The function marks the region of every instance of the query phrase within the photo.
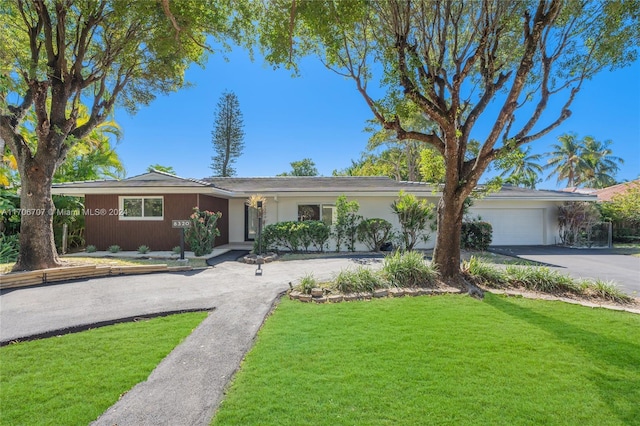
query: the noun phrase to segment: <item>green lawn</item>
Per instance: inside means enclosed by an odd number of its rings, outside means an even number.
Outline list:
[[[94,420],[136,384],[146,379],[159,362],[176,346],[206,317],[207,313],[199,312],[157,318],[133,323],[125,323],[58,337],[14,344],[0,348],[0,425],[85,425]]]
[[[414,425],[418,424],[485,425],[619,425],[640,424],[640,315],[566,304],[492,295],[487,293],[483,302],[461,295],[376,300],[365,302],[315,305],[284,300],[265,324],[254,347],[249,353],[213,423],[217,425]]]

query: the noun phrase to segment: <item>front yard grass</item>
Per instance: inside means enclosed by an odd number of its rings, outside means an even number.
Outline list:
[[[461,295],[374,300],[367,302],[315,305],[283,300],[261,330],[256,344],[247,356],[213,422],[217,425],[341,425],[489,424],[504,425],[545,424],[619,425],[640,424],[640,316],[623,312],[587,308],[570,304],[501,296],[487,293],[483,302]]]
[[[0,424],[7,425],[85,425],[94,420],[136,384],[146,379],[159,362],[193,330],[206,316],[205,311],[163,317],[132,323],[125,323],[62,336],[13,344],[0,348]]]

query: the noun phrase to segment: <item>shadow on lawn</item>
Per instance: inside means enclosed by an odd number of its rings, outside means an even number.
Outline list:
[[[634,424],[640,417],[640,378],[640,345],[602,335],[597,333],[540,313],[512,302],[507,298],[500,296],[489,296],[484,299],[485,303],[511,316],[535,326],[551,334],[564,343],[580,348],[582,353],[591,357],[593,369],[588,373],[591,380],[600,391],[603,400],[609,407],[612,413],[624,424]]]

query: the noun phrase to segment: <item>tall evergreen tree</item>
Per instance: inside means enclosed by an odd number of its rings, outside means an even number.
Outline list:
[[[216,154],[212,159],[211,167],[215,176],[226,177],[235,175],[236,171],[232,165],[241,154],[244,147],[244,130],[243,117],[239,105],[238,99],[234,92],[224,92],[219,100],[216,113],[215,126],[212,132],[212,143]]]

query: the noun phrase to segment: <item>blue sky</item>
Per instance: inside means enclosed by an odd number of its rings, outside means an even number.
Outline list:
[[[219,54],[211,55],[206,68],[192,67],[186,74],[193,86],[167,96],[160,96],[151,104],[132,116],[122,111],[116,111],[116,120],[124,130],[124,137],[116,148],[130,176],[141,174],[152,164],[172,166],[180,176],[202,178],[211,175],[211,158],[214,154],[211,142],[215,107],[224,90],[234,91],[238,97],[245,124],[245,149],[235,165],[238,176],[271,176],[290,170],[290,162],[309,157],[314,161],[321,175],[330,176],[333,170],[347,167],[353,159],[359,159],[370,135],[363,130],[371,113],[352,82],[328,70],[315,58],[306,58],[301,65],[301,76],[293,78],[288,70],[269,67],[259,57],[252,62],[245,51],[238,49],[227,54],[227,61]],[[613,153],[626,161],[617,175],[619,180],[633,180],[640,175],[640,62],[636,61],[633,66],[611,72],[605,71],[585,83],[572,106],[573,115],[552,133],[531,144],[535,152],[546,153],[558,136],[568,132],[576,132],[580,138],[589,135],[599,140],[612,140]],[[554,179],[540,183],[539,188],[556,188]],[[480,129],[491,124],[482,120],[477,124]]]

